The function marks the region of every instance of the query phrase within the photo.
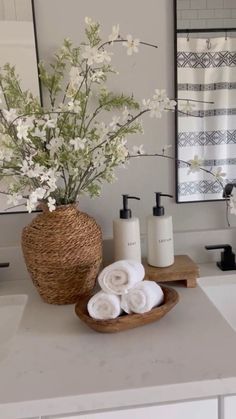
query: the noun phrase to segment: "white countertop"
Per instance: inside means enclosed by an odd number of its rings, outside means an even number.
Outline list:
[[[75,316],[73,306],[55,306],[44,304],[29,280],[19,281],[0,281],[0,294],[28,294],[29,298],[18,333],[13,342],[9,355],[0,361],[0,419],[15,419],[40,415],[81,412],[120,407],[143,405],[153,403],[166,402],[236,393],[236,334],[208,299],[200,288],[188,289],[182,286],[176,286],[181,298],[176,307],[158,322],[128,331],[115,334],[99,334],[89,329]],[[211,265],[202,267],[202,275],[208,275],[214,271]]]

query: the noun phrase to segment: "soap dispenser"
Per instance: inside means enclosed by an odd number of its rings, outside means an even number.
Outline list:
[[[153,215],[147,216],[147,260],[149,265],[157,267],[166,267],[171,266],[174,262],[173,234],[172,220],[172,216],[166,216],[164,208],[161,204],[161,197],[169,197],[173,198],[173,195],[163,194],[157,191],[156,196],[156,204],[153,208]]]
[[[135,260],[141,263],[141,255],[140,232],[140,228],[139,219],[135,217],[132,217],[132,213],[128,206],[128,200],[133,199],[140,200],[140,198],[132,196],[125,194],[123,197],[123,209],[120,210],[120,218],[113,221],[113,229],[114,251],[114,257],[115,261],[127,259],[131,260]]]

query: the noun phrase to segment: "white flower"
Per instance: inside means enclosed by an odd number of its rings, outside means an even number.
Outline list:
[[[91,19],[93,18],[89,17],[86,16],[84,20],[86,25],[92,26],[90,25],[93,25],[95,22]]]
[[[113,116],[112,120],[109,125],[113,131],[115,131],[117,127],[118,122],[119,124],[120,119],[121,118],[117,116]]]
[[[80,75],[80,69],[78,67],[72,66],[69,73],[70,79],[70,83],[73,89],[78,89],[80,85],[83,81],[84,77]]]
[[[215,172],[213,172],[214,175],[216,179],[222,182],[225,179],[223,179],[226,175],[226,173],[222,171],[222,167],[218,167]]]
[[[78,100],[70,100],[72,101],[68,102],[68,110],[72,112],[79,113],[81,112],[81,108],[80,101]]]
[[[61,147],[64,143],[64,140],[61,138],[54,138],[54,136],[46,146],[46,148],[50,151],[50,155],[53,156]]]
[[[138,46],[140,43],[139,39],[133,39],[132,35],[127,35],[126,40],[126,41],[122,43],[127,49],[127,55],[131,55],[138,52]]]
[[[194,110],[195,106],[196,105],[191,102],[187,100],[188,101],[184,101],[184,103],[179,106],[180,111],[184,112],[185,113],[190,113]]]
[[[48,202],[47,204],[50,212],[54,211],[56,209],[55,202],[56,204],[56,200],[54,198],[48,197]]]
[[[6,119],[8,123],[12,123],[18,116],[16,109],[12,108],[8,111],[9,110],[4,110],[2,111],[5,119]]]
[[[110,63],[111,61],[111,56],[114,54],[105,50],[103,50],[97,55],[96,62],[99,63]]]
[[[54,173],[55,172],[51,169],[47,171],[44,171],[40,177],[41,182],[47,182]]]
[[[118,144],[116,151],[116,156],[117,162],[124,162],[126,159],[129,153],[128,154],[128,150],[126,146],[125,147],[125,142],[122,140],[120,144]]]
[[[73,147],[75,151],[82,150],[86,149],[85,148],[86,140],[85,138],[82,139],[79,137],[73,139],[72,140],[71,138],[70,143]]]
[[[31,165],[30,173],[30,177],[34,177],[37,178],[41,176],[44,171],[44,167],[39,165],[39,163],[36,163],[34,167],[32,166]]]
[[[145,154],[145,152],[143,144],[139,146],[133,146],[132,150],[131,155],[141,155]]]
[[[177,102],[174,100],[170,100],[168,97],[165,101],[165,110],[175,110],[175,109]]]
[[[198,172],[200,169],[203,163],[203,160],[199,159],[199,158],[196,154],[193,159],[188,161],[189,165],[189,169],[188,174]]]
[[[38,178],[43,172],[44,168],[37,163],[36,163],[34,167],[32,160],[28,160],[24,159],[20,167],[20,169],[23,175],[28,177],[31,178]]]
[[[18,139],[22,140],[23,138],[25,141],[29,141],[28,135],[28,131],[30,127],[21,120],[20,120],[17,125],[17,135]]]
[[[30,169],[30,165],[28,161],[25,159],[24,161],[23,159],[22,165],[21,163],[20,169],[23,174],[23,175],[27,175]]]
[[[85,45],[85,50],[83,54],[82,55],[83,58],[87,60],[87,64],[90,66],[94,64],[94,63],[98,63],[98,62],[100,55],[100,54],[97,48],[96,47],[86,46]]]
[[[41,139],[45,142],[46,140],[46,131],[44,129],[40,130],[37,126],[33,132],[31,132],[31,136],[40,138]]]
[[[118,39],[119,35],[119,24],[115,25],[113,25],[112,28],[112,32],[109,36],[108,38],[109,42],[111,42],[112,45],[114,41]]]
[[[15,192],[14,192],[10,195],[8,195],[7,202],[8,206],[9,205],[17,206],[22,199],[23,199],[22,195],[19,194]]]
[[[123,111],[122,114],[122,121],[124,122],[128,120],[130,113],[128,108],[126,107],[128,106],[125,106]]]
[[[29,199],[27,199],[26,204],[27,211],[30,213],[36,209],[37,203],[33,202]]]
[[[37,188],[32,192],[31,192],[28,199],[26,203],[27,211],[30,213],[34,210],[36,209],[38,201],[43,199],[45,196],[47,192],[46,189],[42,188]]]
[[[37,203],[39,201],[37,200],[42,200],[45,196],[47,192],[45,188],[39,187],[40,188],[36,188],[35,191],[34,191],[30,194],[30,198],[31,202]]]
[[[47,128],[55,128],[57,123],[57,117],[55,116],[51,118],[50,117],[46,117],[47,120],[46,121],[44,125],[44,129]]]
[[[143,99],[142,102],[142,110],[149,109],[150,109],[151,104],[151,100],[149,99]]]
[[[99,82],[104,78],[104,74],[105,75],[103,71],[99,70],[95,71],[91,76],[91,81],[95,82]]]
[[[42,183],[46,182],[50,190],[51,191],[53,192],[57,187],[56,183],[58,175],[59,174],[54,171],[56,170],[50,169],[49,170],[44,172],[41,176],[40,179]]]
[[[153,99],[157,101],[165,101],[167,99],[166,90],[164,89],[155,89],[155,92],[153,96]]]
[[[149,108],[150,112],[150,117],[153,118],[153,117],[160,118],[162,117],[162,113],[164,109],[164,102],[155,101],[151,101],[150,104]]]
[[[38,187],[35,191],[37,195],[38,199],[43,199],[47,193],[46,189],[41,187],[39,189]]]

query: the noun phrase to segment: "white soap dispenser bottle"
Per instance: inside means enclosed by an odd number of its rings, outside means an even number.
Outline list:
[[[125,194],[123,197],[123,209],[120,210],[120,218],[113,221],[113,230],[114,252],[114,257],[115,261],[127,259],[131,260],[135,260],[141,263],[141,255],[140,232],[140,228],[139,219],[135,217],[132,217],[132,213],[128,206],[128,200],[133,199],[140,200],[140,198],[132,196]]]
[[[156,206],[153,207],[153,215],[147,216],[147,260],[149,265],[156,267],[166,267],[171,266],[174,262],[173,230],[172,221],[172,217],[164,215],[165,211],[163,206],[161,206],[161,197],[164,196],[173,198],[173,195],[163,194],[157,191],[156,196]]]

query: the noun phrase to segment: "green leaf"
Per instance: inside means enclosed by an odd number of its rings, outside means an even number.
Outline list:
[[[98,46],[98,45],[101,41],[101,39],[99,35],[100,25],[99,23],[94,23],[85,28],[85,32],[89,42],[90,46],[93,47]]]
[[[126,106],[131,109],[135,109],[138,110],[139,108],[139,103],[132,97],[134,96],[128,96],[123,94],[115,94],[111,92],[107,92],[106,90],[102,90],[99,99],[99,105],[105,109],[105,110],[110,111],[113,109],[120,109]]]

